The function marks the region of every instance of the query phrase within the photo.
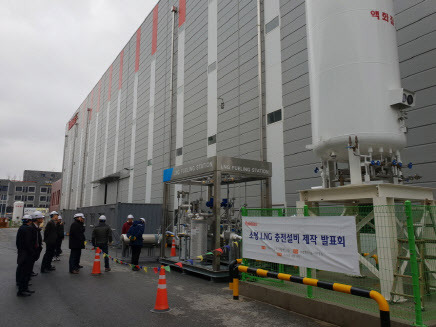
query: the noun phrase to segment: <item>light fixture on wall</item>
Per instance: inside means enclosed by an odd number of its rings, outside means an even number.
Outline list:
[[[225,108],[225,104],[223,98],[218,98],[218,100],[221,100],[220,108],[223,109]]]

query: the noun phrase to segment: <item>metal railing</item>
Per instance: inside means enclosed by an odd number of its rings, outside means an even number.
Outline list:
[[[306,277],[295,276],[261,269],[251,268],[247,266],[237,265],[236,261],[230,266],[233,282],[232,289],[233,287],[233,300],[239,300],[239,272],[244,273],[252,274],[263,277],[273,278],[294,283],[308,285],[306,286],[317,287],[332,291],[348,294],[365,298],[369,298],[375,300],[378,304],[380,315],[380,327],[390,327],[390,312],[389,305],[384,297],[377,291],[358,288],[348,285],[337,283],[328,282]]]

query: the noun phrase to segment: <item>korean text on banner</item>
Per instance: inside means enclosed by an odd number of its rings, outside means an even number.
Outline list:
[[[360,275],[359,266],[359,258],[357,246],[355,216],[338,216],[336,217],[243,217],[243,258],[289,265],[299,266],[355,275]]]

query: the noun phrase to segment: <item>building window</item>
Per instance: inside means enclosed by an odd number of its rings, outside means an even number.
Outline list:
[[[278,110],[277,110],[268,114],[267,117],[267,123],[270,124],[277,122],[282,120],[282,110],[280,109]]]
[[[8,190],[8,186],[7,185],[4,185],[0,186],[0,191],[5,192],[9,191]]]
[[[6,194],[2,194],[0,197],[0,200],[5,201],[7,200],[7,195]]]
[[[35,193],[35,187],[30,187],[32,186],[28,187],[28,193]]]
[[[23,191],[23,187],[16,186],[18,187],[15,188],[15,192],[22,192]]]
[[[208,139],[208,145],[212,145],[216,143],[216,134],[212,136],[209,136]]]
[[[46,175],[47,174],[43,173],[42,172],[41,177],[45,177]]]
[[[47,187],[41,187],[40,189],[40,193],[47,193]]]
[[[47,197],[45,196],[40,196],[40,197],[39,201],[42,202],[46,202],[47,201]]]
[[[28,187],[27,186],[23,187],[23,188],[22,192],[27,193],[28,189]]]
[[[183,153],[183,148],[181,147],[182,148],[178,148],[176,151],[176,156],[181,156]]]
[[[275,28],[279,26],[279,17],[277,16],[274,18],[269,22],[265,25],[265,32],[266,34],[270,32],[275,29]]]
[[[33,203],[29,203],[25,205],[25,207],[30,208],[34,207],[33,206]]]
[[[27,196],[27,201],[32,201],[33,203],[34,199],[34,196]]]
[[[21,201],[22,200],[22,196],[20,195],[16,195],[15,197],[15,201]]]

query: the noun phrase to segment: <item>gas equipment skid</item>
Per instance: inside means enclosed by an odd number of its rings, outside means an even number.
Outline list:
[[[397,293],[402,293],[403,284],[394,282],[398,252],[398,237],[405,231],[399,224],[393,205],[408,200],[421,204],[434,204],[433,189],[403,185],[409,181],[421,179],[419,175],[405,173],[414,165],[403,161],[401,152],[407,145],[406,132],[407,109],[415,106],[415,93],[402,88],[401,82],[393,0],[330,0],[306,0],[306,21],[309,63],[312,139],[312,144],[308,146],[321,161],[320,166],[315,168],[315,173],[321,173],[322,186],[300,191],[299,207],[307,205],[313,209],[316,216],[316,207],[331,204],[347,207],[362,206],[373,208],[366,219],[374,218],[375,239],[372,250],[378,257],[380,267],[372,268],[367,258],[360,257],[360,262],[369,268],[380,281],[381,294],[388,300],[399,301],[405,300]],[[367,224],[364,219],[357,222],[358,245],[363,226]],[[384,213],[380,208],[386,208]]]
[[[260,181],[261,187],[265,187],[265,198],[262,202],[269,206],[271,202],[271,193],[269,187],[272,174],[272,165],[268,162],[218,156],[214,156],[187,164],[167,169],[163,172],[164,193],[162,230],[163,240],[161,244],[160,262],[167,264],[183,262],[183,269],[189,271],[207,276],[213,279],[225,278],[229,277],[228,263],[240,257],[241,223],[240,208],[235,208],[235,198],[231,196],[231,186],[241,183]],[[178,250],[176,256],[168,257],[165,248],[169,237],[174,237]],[[175,184],[173,197],[171,197],[171,184]],[[222,253],[214,249],[226,249]],[[203,256],[203,260],[198,260],[199,256]],[[204,256],[211,251],[212,255]],[[174,207],[171,207],[174,198]],[[174,214],[170,211],[174,208]]]

